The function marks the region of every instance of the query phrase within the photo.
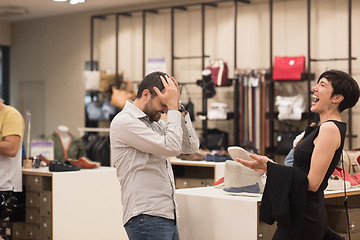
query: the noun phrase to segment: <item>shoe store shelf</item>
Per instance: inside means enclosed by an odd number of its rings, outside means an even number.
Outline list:
[[[177,158],[173,158],[169,160],[171,162],[174,174],[176,188],[183,188],[200,187],[211,186],[217,181],[224,176],[225,162],[214,162],[198,161],[182,160]]]

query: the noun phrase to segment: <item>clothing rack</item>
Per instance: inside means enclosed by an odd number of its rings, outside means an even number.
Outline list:
[[[263,154],[265,153],[265,146],[267,142],[267,135],[266,133],[268,129],[265,118],[265,114],[267,106],[266,86],[265,75],[269,69],[257,68],[259,69],[250,69],[235,69],[235,73],[238,78],[239,84],[238,93],[237,95],[240,100],[239,103],[239,122],[240,130],[239,132],[240,144],[244,146],[250,143]]]

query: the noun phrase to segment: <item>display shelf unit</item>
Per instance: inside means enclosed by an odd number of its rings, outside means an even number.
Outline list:
[[[308,48],[308,54],[307,65],[308,72],[311,72],[311,62],[338,61],[348,61],[348,74],[352,75],[352,61],[356,60],[356,58],[352,56],[352,0],[347,0],[348,6],[348,56],[343,58],[320,58],[312,57],[311,52],[311,0],[307,0],[307,24],[308,36],[307,40]],[[358,136],[353,133],[352,120],[352,110],[351,108],[347,110],[348,114],[347,134],[348,140],[348,149],[353,149],[352,139]],[[310,108],[310,98],[308,107]],[[308,87],[310,90],[310,81]]]
[[[217,181],[224,176],[225,162],[217,162],[195,161],[182,160],[175,158],[170,159],[173,170],[176,184],[176,188],[185,188],[194,187],[211,186]]]
[[[275,81],[272,79],[273,69],[273,8],[273,0],[269,0],[269,7],[270,15],[269,13],[270,18],[269,22],[270,24],[270,54],[269,53],[270,59],[270,70],[268,74],[266,74],[266,79],[268,83],[269,93],[268,100],[269,98],[269,109],[267,113],[266,112],[266,117],[269,121],[268,125],[269,129],[269,144],[265,151],[268,156],[274,157],[276,147],[275,140],[275,134],[277,131],[275,128],[275,121],[277,121],[277,117],[278,113],[275,110],[275,88],[278,83],[286,83],[290,84],[302,82],[307,82],[307,96],[308,106],[312,103],[310,102],[311,94],[311,81],[315,79],[315,74],[310,72],[310,68],[307,68],[307,72],[303,72],[299,81],[284,80],[280,81]],[[303,113],[301,121],[307,120],[309,125],[314,115],[310,111],[310,107],[306,107],[309,109]],[[308,47],[309,50],[309,44]],[[279,125],[280,124],[278,120]]]
[[[233,2],[234,14],[234,37],[233,41],[234,47],[234,70],[237,66],[237,13],[238,3],[250,3],[250,0],[214,0],[216,1],[190,3],[171,6],[160,7],[148,9],[144,9],[120,12],[116,12],[96,15],[91,16],[90,27],[90,71],[94,70],[95,66],[94,53],[94,37],[95,29],[94,24],[96,20],[103,20],[110,16],[115,16],[115,67],[116,77],[119,73],[119,66],[118,62],[119,56],[119,23],[120,19],[119,16],[131,17],[133,13],[140,12],[142,13],[142,61],[142,74],[145,78],[145,66],[146,58],[145,54],[146,50],[146,15],[149,13],[156,14],[159,10],[166,9],[170,9],[171,29],[171,73],[174,77],[175,61],[186,59],[199,59],[201,62],[202,69],[198,69],[200,73],[205,67],[205,59],[211,56],[205,53],[205,11],[207,7],[217,7],[219,3],[229,2]],[[175,42],[174,34],[175,32],[174,16],[177,11],[185,11],[192,6],[201,6],[201,47],[201,55],[185,56],[176,55],[174,50]],[[238,100],[234,99],[234,132],[239,133],[239,114],[238,105]],[[208,119],[204,119],[202,122],[202,133],[206,136],[208,125],[207,126]],[[207,112],[207,99],[202,95],[202,108],[203,112]],[[237,79],[234,79],[234,94],[237,99],[236,94],[238,87]],[[234,142],[235,146],[240,144],[239,139],[235,137]],[[239,134],[233,134],[236,136]]]
[[[312,94],[311,85],[311,81],[315,79],[315,74],[311,72],[311,62],[334,61],[348,61],[348,72],[351,76],[352,68],[352,61],[357,59],[352,56],[351,31],[351,10],[352,0],[348,0],[348,50],[348,57],[344,58],[331,58],[325,59],[317,58],[313,58],[311,54],[311,0],[307,0],[307,72],[302,73],[302,81],[307,81],[307,109],[309,109],[303,116],[302,120],[307,120],[309,125],[313,120],[315,115],[310,111],[311,103],[311,92]],[[272,155],[275,148],[275,137],[274,133],[276,132],[275,126],[275,122],[277,114],[274,107],[275,98],[274,94],[274,90],[276,86],[277,82],[285,82],[283,81],[276,81],[268,80],[269,92],[269,103],[270,101],[269,110],[267,113],[267,117],[269,121],[269,146],[267,149],[266,153]],[[269,0],[270,22],[270,72],[266,79],[271,79],[272,74],[273,70],[273,4],[274,0]],[[357,136],[353,134],[352,125],[352,111],[350,108],[348,111],[348,136],[349,149],[352,149],[352,139]]]
[[[22,169],[23,181],[25,186],[26,202],[26,222],[17,222],[13,227],[13,239],[35,239],[42,240],[51,239],[55,240],[80,239],[127,239],[125,230],[122,226],[122,216],[121,193],[119,183],[116,177],[116,168],[102,167],[95,169],[83,169],[79,171],[67,172],[49,172],[49,167],[41,167],[37,169]],[[97,196],[101,196],[101,201]]]

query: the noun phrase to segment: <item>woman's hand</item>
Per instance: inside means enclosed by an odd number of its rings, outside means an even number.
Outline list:
[[[266,173],[267,171],[267,162],[272,160],[265,156],[253,154],[249,154],[249,156],[255,161],[250,161],[239,158],[236,158],[236,161],[244,165],[245,166],[254,170],[261,173]]]

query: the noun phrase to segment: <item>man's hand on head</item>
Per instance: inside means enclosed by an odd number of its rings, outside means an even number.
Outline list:
[[[161,92],[157,87],[154,87],[154,90],[157,94],[162,102],[167,106],[168,110],[178,110],[180,105],[180,92],[178,84],[173,77],[170,77],[166,76],[166,81],[161,75],[160,78],[164,86],[165,91]]]

